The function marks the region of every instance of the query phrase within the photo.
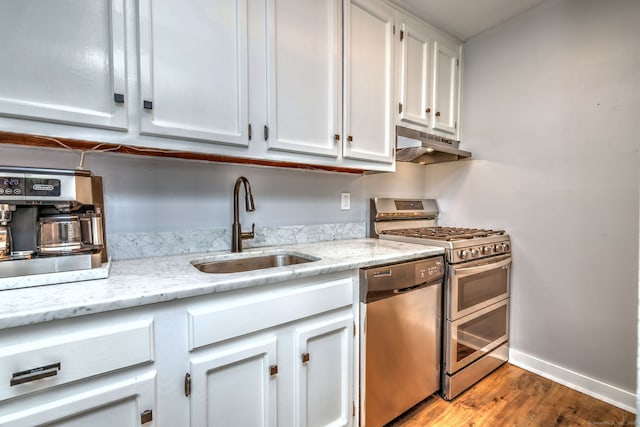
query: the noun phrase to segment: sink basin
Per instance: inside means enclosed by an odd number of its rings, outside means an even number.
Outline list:
[[[294,253],[278,253],[255,256],[245,256],[237,258],[214,260],[192,261],[192,265],[199,270],[205,273],[220,274],[242,272],[300,264],[319,260],[318,258]]]

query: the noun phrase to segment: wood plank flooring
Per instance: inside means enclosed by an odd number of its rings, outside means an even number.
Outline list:
[[[481,426],[501,427],[506,426],[528,427],[569,426],[635,426],[635,415],[510,364],[505,364],[483,380],[459,396],[451,403],[433,395],[388,425],[395,427],[415,427],[434,426],[438,427]]]

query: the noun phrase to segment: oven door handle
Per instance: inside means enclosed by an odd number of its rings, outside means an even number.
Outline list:
[[[499,262],[491,262],[479,266],[458,268],[460,267],[453,267],[453,274],[457,276],[465,276],[473,274],[476,274],[500,268],[507,268],[512,263],[512,259],[513,258],[509,257]]]

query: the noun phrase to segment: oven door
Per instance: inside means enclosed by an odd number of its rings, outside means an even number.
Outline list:
[[[446,322],[445,357],[445,370],[447,374],[451,375],[467,365],[493,350],[508,340],[509,324],[509,300],[507,299],[460,319]]]
[[[471,262],[450,265],[448,271],[448,279],[446,309],[446,320],[456,320],[509,297],[510,279],[510,271],[512,260],[511,255],[503,255],[498,257],[493,257]]]

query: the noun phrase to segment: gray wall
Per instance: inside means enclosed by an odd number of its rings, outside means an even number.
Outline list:
[[[427,195],[439,199],[442,223],[505,228],[512,236],[514,254],[511,339],[513,349],[633,393],[636,389],[636,368],[638,264],[638,221],[640,114],[640,0],[550,0],[528,12],[468,41],[465,46],[464,97],[462,130],[464,147],[472,151],[476,160],[452,165],[434,165],[426,168]]]
[[[245,166],[173,159],[161,159],[103,153],[87,153],[83,167],[104,178],[107,233],[162,231],[176,231],[188,229],[228,226],[232,223],[232,192],[235,180],[243,174],[251,181],[257,211],[248,214],[241,211],[241,222],[248,225],[255,221],[256,227],[265,226],[335,223],[368,221],[368,198],[374,196],[389,196],[422,197],[425,191],[424,166],[400,163],[395,174],[386,173],[362,175]],[[45,167],[74,168],[78,165],[79,155],[65,150],[24,148],[10,145],[0,145],[0,164]],[[340,192],[351,192],[351,211],[340,210]]]

